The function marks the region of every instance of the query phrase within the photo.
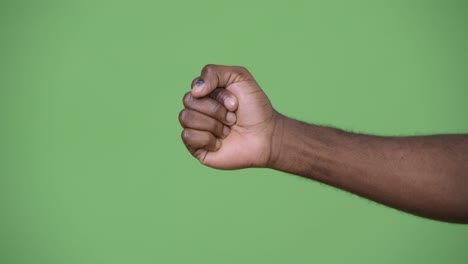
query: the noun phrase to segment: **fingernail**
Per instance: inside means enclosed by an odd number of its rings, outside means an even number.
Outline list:
[[[226,116],[226,121],[230,123],[228,124],[234,124],[236,121],[236,115],[232,112],[228,112]]]
[[[224,137],[228,136],[230,132],[230,128],[228,126],[224,126],[223,131],[223,133]]]
[[[204,84],[206,82],[202,79],[198,79],[195,84],[198,86],[200,86]]]
[[[204,80],[200,79],[198,79],[195,83],[195,87],[193,88],[193,92],[194,91],[198,93],[200,93],[201,92],[203,88],[202,86],[205,82]]]
[[[235,101],[232,97],[228,97],[225,101],[226,107],[232,109],[235,107]]]
[[[216,150],[218,150],[221,146],[221,140],[217,139],[216,142]]]

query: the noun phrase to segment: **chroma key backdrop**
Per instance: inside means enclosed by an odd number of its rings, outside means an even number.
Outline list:
[[[0,2],[0,263],[10,264],[199,263],[207,264],[269,263],[468,263],[468,225],[447,224],[410,215],[313,181],[267,169],[247,169],[236,171],[221,171],[204,167],[187,152],[180,138],[181,129],[177,116],[182,107],[182,97],[205,64],[243,65],[251,71],[278,111],[288,116],[312,123],[332,126],[351,131],[380,135],[416,135],[440,133],[468,133],[468,5],[466,1],[450,0],[262,1],[256,0],[142,1],[77,0],[73,1],[7,1]]]

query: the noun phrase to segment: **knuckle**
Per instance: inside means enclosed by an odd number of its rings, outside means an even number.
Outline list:
[[[250,79],[252,77],[251,74],[247,68],[243,66],[237,66],[237,71],[236,69],[237,76],[241,79]]]
[[[183,100],[183,105],[187,107],[190,103],[192,99],[191,92],[188,92],[184,95]]]
[[[237,66],[238,69],[240,73],[248,73],[249,72],[247,68],[243,66]]]
[[[190,136],[189,134],[190,134],[188,130],[184,129],[181,134],[181,137],[185,144],[187,142]]]
[[[185,125],[188,119],[189,111],[187,109],[183,109],[179,114],[179,122],[183,125]]]
[[[193,133],[191,133],[191,131],[187,129],[184,129],[181,134],[181,137],[183,141],[186,145],[191,145],[189,144],[193,141],[194,137]]]
[[[206,74],[207,73],[211,72],[213,70],[214,66],[214,64],[208,64],[204,66],[202,70],[202,73]]]

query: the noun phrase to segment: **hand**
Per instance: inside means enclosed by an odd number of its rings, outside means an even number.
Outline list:
[[[182,133],[182,139],[187,148],[202,164],[219,169],[235,169],[251,167],[267,167],[275,154],[274,135],[280,115],[274,110],[269,100],[248,70],[242,67],[207,65],[203,69],[200,77],[195,78],[192,83],[192,91],[185,95],[183,101],[185,107],[179,115],[179,120],[184,129]]]

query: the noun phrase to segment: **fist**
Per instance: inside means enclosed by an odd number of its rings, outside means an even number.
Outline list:
[[[251,167],[268,167],[271,160],[276,150],[274,144],[277,132],[278,121],[280,116],[273,108],[268,98],[248,70],[243,67],[208,65],[203,68],[200,76],[194,79],[191,86],[192,90],[186,94],[183,99],[184,108],[179,115],[179,120],[183,128],[182,139],[189,152],[203,164],[218,169],[237,169]]]

